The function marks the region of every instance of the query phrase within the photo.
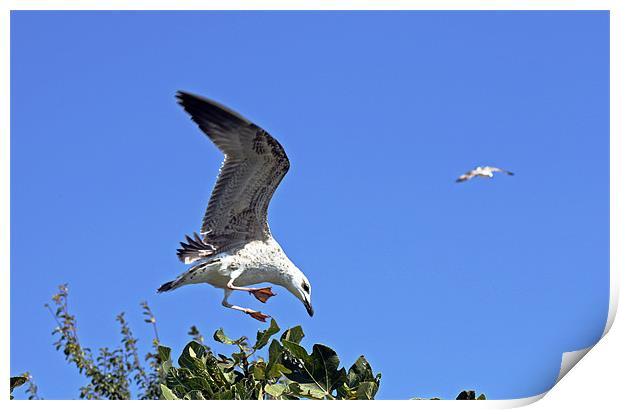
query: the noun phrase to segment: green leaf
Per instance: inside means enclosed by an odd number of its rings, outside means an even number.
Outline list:
[[[162,393],[162,397],[166,400],[179,400],[179,399],[166,385],[162,384],[160,384],[161,391]]]
[[[308,361],[309,360],[309,356],[305,349],[300,345],[296,343],[285,340],[283,341],[282,342],[284,347],[292,354],[294,358],[304,361]]]
[[[224,344],[228,344],[230,345],[235,344],[235,341],[231,339],[227,336],[224,333],[223,328],[220,328],[215,332],[213,336],[214,340]]]
[[[348,372],[347,377],[347,382],[348,386],[352,388],[356,388],[361,382],[368,381],[375,381],[370,365],[367,361],[364,356],[360,356],[357,360],[351,367]]]
[[[352,365],[347,374],[346,383],[342,384],[338,390],[339,397],[351,399],[372,399],[378,390],[381,375],[374,376],[370,365],[367,361],[364,356],[360,356],[354,364]]]
[[[185,347],[181,355],[178,360],[179,366],[184,367],[192,371],[201,371],[205,369],[206,361],[205,356],[207,353],[206,348],[202,345],[194,341],[190,341]]]
[[[266,363],[264,362],[258,362],[253,366],[252,366],[250,370],[251,370],[253,375],[256,380],[265,380],[266,378]]]
[[[158,348],[158,353],[161,360],[162,361],[166,361],[171,360],[170,356],[171,350],[170,348],[162,345],[159,345]]]
[[[279,327],[274,319],[271,319],[269,328],[263,331],[258,331],[256,339],[257,339],[256,343],[254,346],[254,350],[258,350],[266,346],[269,341],[271,337],[280,331]]]
[[[486,398],[485,394],[480,394],[476,400],[486,400]]]
[[[280,343],[276,340],[272,340],[268,350],[269,354],[268,363],[268,368],[273,365],[280,362],[280,357],[282,353],[282,347]]]
[[[275,398],[279,398],[287,389],[287,387],[283,384],[267,384],[264,389],[266,393],[274,397]]]
[[[456,398],[456,400],[475,400],[475,391],[472,390],[466,391],[465,390],[459,393],[459,394]]]
[[[282,335],[280,339],[282,341],[286,340],[295,343],[299,344],[305,335],[303,331],[301,326],[296,326],[294,327],[289,329],[285,331]]]
[[[308,355],[303,347],[297,344],[285,340],[283,343],[287,351],[291,355],[283,355],[283,364],[292,372],[285,375],[286,378],[301,385],[312,385],[317,387],[326,394],[330,394],[334,389],[338,389],[346,380],[347,375],[344,368],[338,369],[340,361],[337,355],[331,348],[319,344],[315,344],[311,355]]]
[[[365,381],[360,383],[356,390],[355,397],[359,400],[369,400],[373,399],[378,389],[377,384],[373,381]]]
[[[14,389],[14,388],[18,387],[22,385],[28,381],[28,378],[23,376],[17,376],[15,377],[10,377],[10,393],[12,393]]]
[[[282,373],[291,373],[282,363],[282,355],[284,351],[283,347],[278,341],[274,339],[271,343],[269,347],[269,360],[267,364],[266,371],[266,377],[269,379],[279,378]]]
[[[291,371],[282,364],[281,363],[277,363],[267,370],[266,377],[269,379],[278,379],[281,375],[285,375],[291,373]]]

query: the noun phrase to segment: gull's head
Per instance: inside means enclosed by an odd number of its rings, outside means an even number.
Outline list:
[[[289,274],[287,278],[288,279],[284,285],[289,291],[303,303],[309,315],[313,316],[314,312],[311,301],[311,287],[309,282],[303,272],[293,265],[289,269]]]

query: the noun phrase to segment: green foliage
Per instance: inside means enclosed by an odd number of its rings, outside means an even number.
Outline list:
[[[486,396],[484,394],[480,394],[477,398],[474,390],[463,390],[456,398],[456,400],[486,400]]]
[[[80,388],[80,398],[93,399],[131,399],[130,385],[135,385],[138,390],[138,399],[155,399],[160,397],[160,375],[161,361],[157,351],[159,343],[155,318],[146,301],[141,304],[146,322],[152,324],[155,336],[152,343],[155,352],[146,354],[144,358],[147,367],[142,364],[136,340],[122,312],[115,318],[120,326],[120,332],[122,337],[120,346],[112,349],[105,347],[99,349],[98,354],[94,356],[91,349],[81,345],[78,336],[76,319],[68,310],[68,289],[66,285],[61,285],[57,294],[52,297],[54,307],[46,305],[58,325],[52,333],[59,336],[54,345],[57,350],[62,350],[67,361],[74,364],[80,373],[88,379],[88,384]]]
[[[178,367],[175,367],[170,356],[170,349],[160,345],[159,354],[163,361],[162,367],[164,376],[161,388],[163,399],[278,399],[285,400],[305,398],[310,399],[373,399],[379,388],[380,374],[375,377],[369,364],[362,355],[348,371],[340,367],[340,361],[336,353],[329,347],[319,344],[314,344],[311,355],[300,344],[304,334],[300,326],[286,330],[278,340],[271,338],[281,330],[273,318],[269,327],[257,333],[256,342],[250,346],[246,337],[235,339],[228,337],[221,328],[214,333],[213,338],[219,343],[236,346],[238,350],[229,357],[222,354],[215,355],[210,349],[196,340],[189,342],[178,359]],[[267,360],[260,357],[253,359],[252,355],[269,345]]]

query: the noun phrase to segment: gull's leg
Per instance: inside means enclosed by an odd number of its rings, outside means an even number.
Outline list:
[[[225,289],[224,297],[222,301],[222,305],[229,308],[243,312],[249,315],[255,319],[266,323],[266,319],[270,317],[270,316],[264,314],[258,311],[254,311],[254,310],[237,306],[232,304],[228,302],[228,298],[233,291],[229,289]]]
[[[266,303],[269,298],[276,295],[272,292],[271,287],[261,288],[256,288],[238,287],[233,284],[237,276],[235,276],[228,282],[227,286],[227,290],[231,290],[246,291],[254,295],[257,299],[263,303]]]

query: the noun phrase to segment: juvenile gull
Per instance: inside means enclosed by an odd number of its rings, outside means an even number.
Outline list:
[[[265,131],[240,115],[218,103],[202,97],[179,91],[176,96],[179,103],[203,131],[224,154],[224,159],[203,220],[200,234],[194,233],[193,237],[187,236],[176,253],[181,261],[192,266],[174,280],[162,285],[157,292],[167,292],[188,284],[205,283],[224,290],[223,306],[243,312],[260,321],[265,321],[269,316],[251,309],[233,305],[227,301],[233,290],[248,292],[264,303],[273,295],[271,287],[255,288],[246,286],[266,282],[282,286],[303,303],[309,315],[313,315],[310,284],[306,277],[289,259],[271,234],[267,221],[268,206],[276,189],[288,170],[290,165],[283,147]]]
[[[455,182],[462,182],[467,181],[477,176],[491,178],[494,176],[493,172],[503,172],[510,176],[514,175],[514,173],[509,171],[494,167],[487,166],[481,167],[479,166],[474,169],[460,176]]]

